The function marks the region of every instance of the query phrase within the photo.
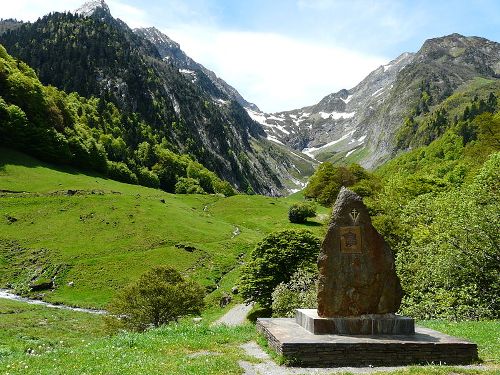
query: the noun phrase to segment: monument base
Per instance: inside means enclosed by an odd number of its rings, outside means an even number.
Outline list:
[[[353,336],[326,334],[315,335],[297,324],[294,319],[283,318],[265,319],[257,319],[257,330],[263,334],[267,339],[271,348],[289,360],[291,364],[305,366],[316,367],[373,366],[391,366],[417,364],[468,364],[478,360],[476,344],[428,329],[419,327],[415,327],[415,334],[409,335],[361,335]]]
[[[357,317],[341,317],[327,318],[319,317],[316,309],[296,309],[295,322],[313,334],[327,334],[350,335],[376,335],[380,334],[389,335],[410,335],[415,333],[414,319],[408,317],[400,316],[393,314],[369,314]]]

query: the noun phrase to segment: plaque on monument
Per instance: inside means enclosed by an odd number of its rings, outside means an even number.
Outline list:
[[[361,240],[362,242],[361,233],[361,228],[358,226],[349,226],[347,227],[340,227],[339,229],[341,248],[341,253],[361,253]]]

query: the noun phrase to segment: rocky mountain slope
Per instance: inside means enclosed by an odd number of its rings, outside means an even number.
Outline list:
[[[0,34],[2,34],[7,31],[9,30],[13,30],[21,26],[22,24],[22,22],[15,19],[0,19]]]
[[[187,153],[208,168],[230,182],[240,190],[275,195],[300,187],[298,177],[312,173],[312,163],[308,158],[267,141],[262,126],[252,120],[237,100],[236,90],[231,94],[230,86],[222,84],[215,75],[185,56],[186,65],[199,68],[196,80],[168,59],[164,59],[156,45],[152,43],[140,32],[134,33],[125,23],[112,17],[105,2],[100,0],[87,3],[74,14],[55,13],[1,35],[0,41],[12,55],[26,62],[36,70],[42,82],[69,92],[75,91],[86,97],[95,96],[112,102],[128,114],[137,113],[135,137],[127,146],[132,150],[147,137],[178,153]],[[141,121],[148,123],[154,130],[154,134],[145,134]],[[210,80],[209,75],[213,75],[214,81]]]
[[[234,100],[244,107],[256,111],[260,111],[256,105],[245,100],[234,87],[231,86],[213,72],[195,61],[183,52],[179,44],[171,39],[155,27],[148,28],[135,28],[134,32],[148,40],[155,45],[162,59],[171,63],[178,68],[180,72],[188,78],[204,86],[206,90],[210,91],[212,95],[221,101],[230,100]]]
[[[366,167],[373,168],[388,160],[398,149],[395,140],[395,136],[405,119],[412,116],[418,116],[451,95],[462,85],[478,77],[490,80],[498,80],[500,76],[500,44],[486,39],[453,34],[444,37],[427,40],[417,53],[404,53],[389,63],[376,69],[354,88],[331,94],[322,99],[318,104],[291,111],[269,114],[248,110],[251,117],[263,125],[269,139],[301,151],[321,161],[325,160],[359,162]]]

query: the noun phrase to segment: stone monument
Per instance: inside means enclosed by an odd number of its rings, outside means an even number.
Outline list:
[[[367,209],[361,197],[346,188],[342,188],[336,200],[327,234],[323,242],[319,260],[318,309],[297,309],[295,318],[257,319],[257,329],[267,337],[270,346],[292,362],[318,367],[327,366],[396,365],[432,362],[454,364],[469,363],[477,359],[477,348],[475,344],[420,327],[415,328],[414,319],[397,315],[402,296],[401,284],[395,270],[394,256],[389,246],[373,226]]]
[[[382,237],[373,226],[367,209],[361,197],[346,188],[342,188],[335,203],[329,228],[322,245],[322,249],[318,260],[319,274],[318,297],[318,310],[298,310],[296,318],[298,323],[315,334],[335,333],[340,334],[414,334],[414,319],[394,315],[401,304],[402,292],[399,279],[396,274],[393,253]]]

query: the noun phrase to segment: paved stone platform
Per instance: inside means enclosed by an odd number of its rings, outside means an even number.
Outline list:
[[[257,319],[257,330],[267,338],[270,346],[279,354],[290,360],[291,364],[316,367],[360,366],[390,366],[416,364],[468,364],[478,360],[477,345],[473,343],[437,332],[426,328],[416,327],[414,335],[360,335],[356,336],[334,335],[314,335],[296,323],[294,319],[283,318]]]
[[[313,334],[365,335],[378,335],[382,334],[389,335],[411,335],[415,333],[414,319],[394,314],[368,314],[357,317],[341,317],[325,318],[318,316],[317,309],[296,309],[295,322]]]

